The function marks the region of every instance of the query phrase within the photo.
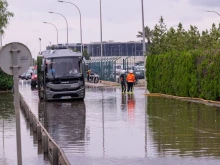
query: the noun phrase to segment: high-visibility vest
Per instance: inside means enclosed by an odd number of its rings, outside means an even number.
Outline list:
[[[126,82],[135,82],[135,77],[133,73],[129,73],[127,76],[126,80],[128,81]]]

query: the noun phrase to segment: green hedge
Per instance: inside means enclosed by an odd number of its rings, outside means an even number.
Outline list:
[[[178,96],[191,97],[203,98],[209,100],[220,100],[220,84],[219,86],[220,78],[220,52],[216,51],[211,52],[207,52],[200,50],[194,50],[196,51],[180,52],[182,53],[172,52],[166,54],[156,55],[149,55],[147,59],[147,63],[146,67],[147,71],[146,73],[148,85],[148,90],[153,93],[158,93],[169,94]]]
[[[6,74],[0,69],[0,91],[11,90],[13,87],[13,77]]]

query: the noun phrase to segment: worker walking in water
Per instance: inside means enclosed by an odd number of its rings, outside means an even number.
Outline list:
[[[133,86],[136,79],[134,73],[133,75],[133,70],[129,70],[129,72],[126,79],[127,81],[127,87],[128,85],[127,89],[127,93],[132,93],[133,91]]]
[[[120,79],[122,91],[122,93],[125,93],[126,91],[126,84],[125,80],[126,82],[125,77],[125,70],[122,70],[121,72]]]

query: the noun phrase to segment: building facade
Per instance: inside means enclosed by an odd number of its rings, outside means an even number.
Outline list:
[[[143,43],[141,42],[103,42],[103,56],[143,56]],[[101,44],[99,43],[89,43],[87,49],[88,54],[92,57],[97,57],[101,56]],[[147,47],[147,44],[146,45]]]
[[[124,42],[104,41],[103,44],[103,57],[108,56],[143,56],[143,44],[140,40],[140,42],[133,42],[135,41],[128,42]],[[90,56],[91,57],[101,57],[101,46],[100,42],[94,42],[87,44],[83,44],[83,48],[87,50],[87,52]],[[69,44],[68,47],[72,49],[77,51],[81,51],[81,44],[79,43],[75,43],[77,44]],[[64,44],[53,45],[56,47],[60,49],[64,49],[68,46]],[[49,47],[48,45],[47,49],[51,49],[50,45]],[[146,44],[146,49],[147,47],[147,42]]]

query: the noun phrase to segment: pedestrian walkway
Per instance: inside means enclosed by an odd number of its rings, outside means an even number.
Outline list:
[[[116,82],[113,82],[101,80],[97,83],[86,82],[85,85],[88,87],[107,87],[111,86],[112,88],[112,86],[116,87],[120,87],[121,85],[120,84]],[[133,86],[136,87],[145,87],[144,80],[139,80],[139,83]]]
[[[105,84],[98,82],[100,83],[95,83],[85,82],[86,87],[107,87],[110,86]]]

